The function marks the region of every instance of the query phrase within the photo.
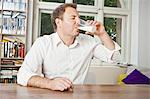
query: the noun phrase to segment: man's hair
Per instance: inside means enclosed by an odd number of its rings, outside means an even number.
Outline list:
[[[65,10],[67,7],[71,7],[75,9],[77,8],[77,5],[74,3],[66,3],[64,4],[63,4],[57,7],[53,12],[51,17],[51,21],[53,25],[54,31],[56,31],[57,27],[56,22],[55,24],[55,20],[58,19],[56,18],[63,19],[63,15],[65,11]]]

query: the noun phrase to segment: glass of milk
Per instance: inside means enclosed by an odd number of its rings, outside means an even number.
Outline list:
[[[80,19],[79,29],[87,32],[95,32],[96,30],[96,26],[89,25],[85,20]]]

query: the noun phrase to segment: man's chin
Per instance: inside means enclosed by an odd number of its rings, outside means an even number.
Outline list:
[[[77,32],[76,35],[77,37],[79,34],[79,32]]]
[[[74,36],[78,36],[79,35],[79,31],[74,31],[73,34]]]

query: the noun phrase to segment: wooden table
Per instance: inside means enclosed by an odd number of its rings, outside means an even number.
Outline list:
[[[0,84],[0,99],[150,99],[150,85],[124,85],[118,86],[120,85],[75,85],[74,88],[73,92],[65,91],[66,92],[52,91],[47,89],[43,89],[30,87],[23,87],[19,85],[13,84]]]

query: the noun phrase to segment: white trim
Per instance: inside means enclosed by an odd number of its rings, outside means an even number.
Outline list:
[[[105,14],[105,17],[109,17],[118,18],[122,18],[126,15],[117,15],[109,14]]]
[[[52,12],[52,10],[42,10],[41,8],[40,13],[46,13],[51,14]]]
[[[52,10],[54,9],[58,6],[64,3],[60,3],[46,2],[38,2],[37,5],[38,10],[39,9]]]
[[[38,34],[39,30],[38,32],[39,24],[38,26],[39,21],[38,23],[39,17],[39,12],[38,3],[37,5],[38,1],[36,0],[34,0],[34,20],[33,18],[34,22],[33,34],[32,41],[33,39],[33,43],[38,37],[39,32]]]
[[[65,0],[65,3],[72,3],[74,1],[72,0]]]
[[[77,5],[77,10],[80,12],[86,12],[93,13],[97,13],[98,9],[96,6],[89,6],[81,5]]]
[[[103,10],[98,9],[100,10],[98,10],[97,20],[101,22],[103,25],[104,18],[104,14]]]
[[[131,11],[130,10],[117,8],[104,7],[104,13],[113,14],[124,15],[128,15]]]
[[[120,2],[121,8],[126,8],[125,3],[125,1],[123,0],[119,0]]]
[[[97,14],[89,13],[80,13],[79,11],[79,15],[88,16],[93,16],[96,20]]]
[[[104,5],[104,0],[98,0],[98,2],[97,7],[100,9],[98,10],[103,9]]]
[[[26,40],[26,51],[27,51],[31,48],[32,44],[32,38],[33,28],[32,30],[33,24],[33,0],[28,0],[29,4],[28,5],[28,15],[27,19],[28,17],[27,22],[28,20],[27,25],[27,34],[26,37],[27,35]]]
[[[127,53],[126,58],[126,62],[128,63],[132,63],[130,62],[131,60],[131,14],[129,14],[127,18],[127,19],[126,23],[127,21],[126,25],[127,23],[126,27],[127,31],[126,30],[127,36],[127,38],[126,43],[127,41],[126,45],[127,49],[126,47],[126,55]]]
[[[139,0],[132,0],[133,4],[132,9],[132,23],[131,38],[131,46],[132,44],[131,49],[131,63],[136,65],[137,67],[138,65],[139,52],[138,54],[139,50],[138,51],[139,47],[138,49],[139,45],[138,47],[139,39],[138,41],[139,36],[138,38],[139,32],[138,34],[139,30],[139,25],[138,27],[139,23]]]
[[[126,4],[128,10],[132,10],[132,5],[133,5],[132,1],[134,0],[128,0],[127,2],[127,6]]]

